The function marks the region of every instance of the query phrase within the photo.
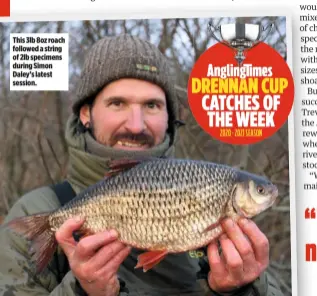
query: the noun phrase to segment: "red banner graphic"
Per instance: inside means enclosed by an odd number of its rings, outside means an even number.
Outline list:
[[[0,0],[0,17],[6,17],[10,16],[10,0]]]

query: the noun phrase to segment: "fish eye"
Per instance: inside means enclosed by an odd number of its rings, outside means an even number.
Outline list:
[[[264,194],[265,193],[265,189],[261,186],[257,186],[257,192],[260,194]]]

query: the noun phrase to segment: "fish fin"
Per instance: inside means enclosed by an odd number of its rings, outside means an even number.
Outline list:
[[[75,240],[75,241],[79,242],[78,241],[83,238],[94,234],[94,232],[87,228],[84,227],[80,228],[80,229],[73,232],[73,236]]]
[[[122,172],[130,169],[139,164],[143,162],[152,160],[159,159],[160,158],[152,157],[145,157],[141,158],[132,158],[128,159],[128,158],[119,159],[111,160],[109,163],[109,170],[105,173],[105,177],[111,177],[116,175]]]
[[[55,233],[50,229],[49,218],[50,213],[43,213],[34,215],[17,218],[7,223],[8,228],[22,235],[27,239],[31,241],[31,246],[32,258],[35,263],[38,274],[47,266],[51,259],[56,249],[58,244],[55,238]]]
[[[144,272],[148,271],[164,259],[168,253],[168,251],[166,250],[162,250],[160,251],[151,251],[143,253],[138,256],[138,262],[136,266],[135,265],[135,269],[142,267]]]
[[[206,228],[204,231],[203,229],[203,233],[210,231],[220,226],[221,228],[221,223],[226,217],[227,216],[222,216],[224,217],[219,218],[217,222],[213,223]]]
[[[220,222],[218,222],[220,221],[216,222],[210,225],[204,230],[203,229],[203,233],[210,231],[218,227],[219,225],[220,227]]]

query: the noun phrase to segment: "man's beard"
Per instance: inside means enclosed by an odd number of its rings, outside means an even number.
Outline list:
[[[91,117],[90,125],[88,129],[88,130],[93,138],[98,142],[106,146],[113,146],[119,141],[123,142],[128,141],[132,142],[133,143],[142,145],[150,147],[154,146],[155,142],[153,137],[145,132],[135,133],[125,132],[113,134],[107,142],[106,136],[101,134],[97,135],[93,118],[91,113],[90,119]]]

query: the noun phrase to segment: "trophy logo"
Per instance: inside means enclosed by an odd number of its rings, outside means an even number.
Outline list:
[[[208,28],[212,35],[218,42],[223,44],[229,47],[235,51],[235,58],[237,61],[239,66],[241,66],[245,58],[245,51],[249,50],[265,40],[271,32],[274,26],[273,23],[270,24],[265,28],[259,24],[237,23],[227,24],[221,25],[215,28],[209,21]],[[220,37],[216,36],[215,32],[219,32]],[[266,36],[264,33],[267,31]]]

